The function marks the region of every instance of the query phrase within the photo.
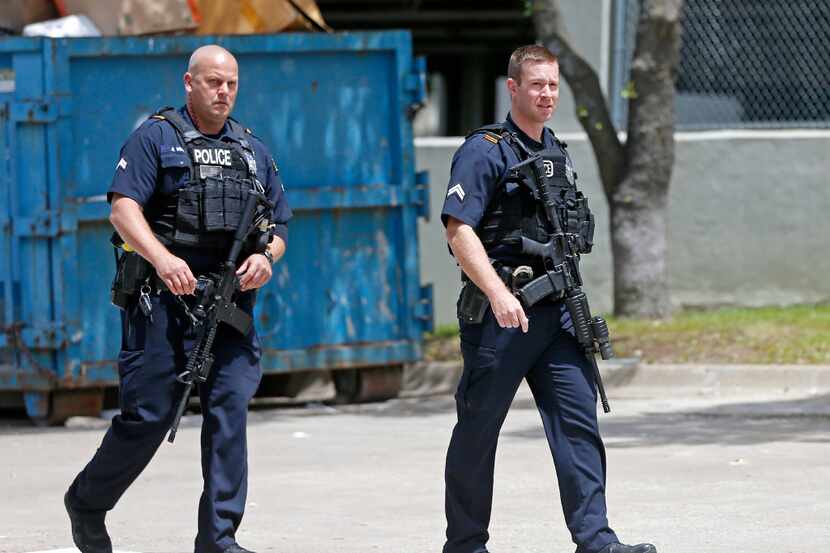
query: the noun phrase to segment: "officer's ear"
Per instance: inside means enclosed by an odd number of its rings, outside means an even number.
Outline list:
[[[192,82],[193,76],[190,72],[186,72],[183,77],[184,87],[187,93],[193,92],[192,91]]]
[[[511,97],[518,92],[518,88],[519,84],[515,79],[509,77],[506,81],[506,85]]]

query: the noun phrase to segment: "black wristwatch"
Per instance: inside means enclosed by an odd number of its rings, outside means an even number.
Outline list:
[[[263,254],[272,266],[274,263],[274,259],[270,249],[266,248],[266,249],[263,253]]]

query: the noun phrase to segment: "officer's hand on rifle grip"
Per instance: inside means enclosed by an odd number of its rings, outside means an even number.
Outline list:
[[[239,277],[240,283],[240,290],[245,291],[262,287],[269,281],[272,275],[272,269],[271,264],[267,257],[263,254],[255,253],[248,257],[239,268],[236,273]]]
[[[519,300],[505,287],[498,291],[489,298],[492,310],[499,325],[503,328],[514,328],[521,327],[523,333],[527,333],[529,326],[529,321]]]
[[[158,275],[171,292],[176,295],[192,294],[195,290],[196,280],[189,267],[183,259],[179,258],[172,254],[168,254],[155,264],[155,268]]]

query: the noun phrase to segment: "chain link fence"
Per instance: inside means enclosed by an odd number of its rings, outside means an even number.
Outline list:
[[[677,80],[677,128],[683,130],[735,128],[830,128],[830,0],[685,0],[682,23],[683,27],[681,56]],[[633,51],[638,13],[638,0],[619,0],[615,31],[622,35],[618,40],[620,54],[615,61],[615,95],[619,98],[624,88]],[[614,117],[619,129],[625,128],[627,108],[623,100],[614,103]]]

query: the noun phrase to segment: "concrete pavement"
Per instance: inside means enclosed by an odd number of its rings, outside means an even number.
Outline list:
[[[830,543],[830,394],[773,388],[729,392],[680,387],[671,395],[647,387],[627,386],[609,389],[613,413],[601,416],[609,463],[608,499],[611,524],[624,541],[652,540],[661,552],[679,553],[737,551],[744,553],[804,553],[822,550]],[[253,408],[249,435],[251,477],[248,509],[239,536],[240,543],[259,552],[422,553],[441,551],[443,528],[443,459],[455,416],[453,398],[445,395],[335,408],[318,404],[296,408]],[[107,422],[75,421],[71,428],[31,428],[23,421],[0,421],[0,552],[23,553],[61,549],[71,545],[68,523],[60,501],[65,487],[98,445]],[[527,390],[521,389],[503,429],[498,456],[490,549],[493,553],[548,553],[573,550],[560,510],[555,477],[539,419]],[[148,553],[191,552],[200,486],[198,416],[189,416],[174,446],[164,443],[154,461],[107,519],[118,550]]]

